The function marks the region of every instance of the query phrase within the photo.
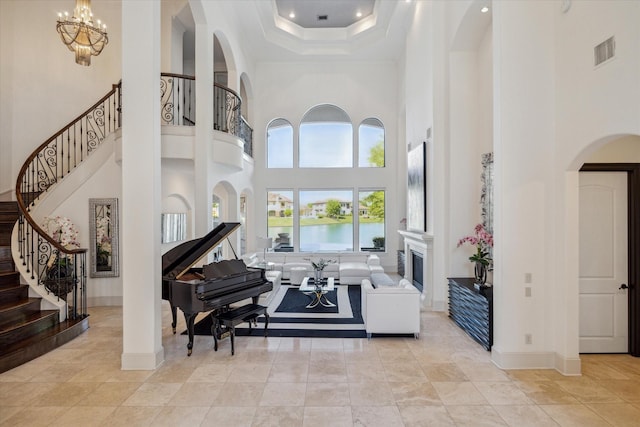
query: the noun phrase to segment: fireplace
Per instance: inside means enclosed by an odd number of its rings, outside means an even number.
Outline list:
[[[444,310],[444,305],[438,300],[434,307],[434,298],[433,276],[433,237],[426,233],[398,230],[404,239],[404,251],[406,255],[405,264],[404,278],[410,281],[415,287],[421,291],[423,307],[438,310]]]
[[[424,259],[422,254],[418,252],[411,250],[412,264],[412,284],[421,292],[423,292],[424,284]]]

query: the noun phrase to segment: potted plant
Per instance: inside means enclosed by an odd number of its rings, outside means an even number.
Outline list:
[[[384,248],[385,242],[385,237],[381,237],[380,236],[376,237],[373,237],[373,243],[375,248],[380,248],[380,249]]]
[[[487,276],[487,272],[492,262],[489,248],[493,247],[493,236],[485,230],[482,224],[477,224],[474,229],[474,235],[466,236],[459,240],[457,246],[459,247],[466,243],[476,246],[476,252],[468,259],[474,263],[474,273],[475,283],[481,286],[485,285]]]
[[[68,293],[72,291],[77,281],[72,255],[61,254],[58,250],[53,250],[48,260],[43,275],[42,280],[46,288],[60,298],[65,299]],[[45,217],[42,225],[44,230],[59,244],[68,249],[75,249],[80,247],[77,240],[78,232],[74,224],[66,217],[57,216],[55,217]]]

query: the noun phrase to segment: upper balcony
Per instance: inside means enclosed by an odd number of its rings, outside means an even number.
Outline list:
[[[169,73],[161,73],[161,124],[165,126],[194,126],[196,109],[195,94],[195,77]],[[238,94],[232,90],[214,82],[213,101],[213,129],[239,138],[244,145],[243,150],[248,156],[252,157],[252,135],[253,131],[241,113],[242,100]]]

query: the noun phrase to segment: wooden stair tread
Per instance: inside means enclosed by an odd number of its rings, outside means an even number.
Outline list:
[[[40,311],[27,314],[21,322],[9,322],[3,325],[0,325],[0,335],[7,334],[17,329],[27,327],[30,325],[52,316],[58,316],[59,312],[56,310],[40,310]]]
[[[36,358],[52,350],[65,344],[81,334],[89,328],[88,316],[78,318],[74,320],[66,320],[36,334],[0,348],[0,373],[5,372],[13,368]]]
[[[0,304],[0,316],[8,312],[13,311],[18,311],[29,305],[33,304],[37,301],[40,302],[41,298],[28,297],[28,298],[23,299]]]

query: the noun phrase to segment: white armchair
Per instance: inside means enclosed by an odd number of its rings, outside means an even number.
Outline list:
[[[373,288],[370,280],[364,279],[361,283],[361,304],[363,318],[367,335],[370,340],[372,333],[413,333],[415,338],[419,339],[420,327],[420,303],[421,297],[420,293],[409,281],[402,279],[397,287],[391,287]]]

